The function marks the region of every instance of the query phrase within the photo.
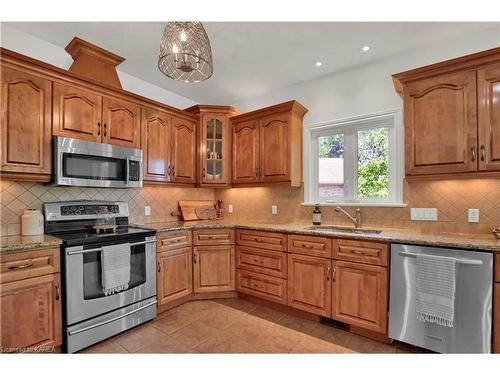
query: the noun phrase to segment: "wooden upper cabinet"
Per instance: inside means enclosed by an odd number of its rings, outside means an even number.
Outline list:
[[[1,105],[2,109],[1,116],[1,170],[2,174],[11,173],[20,173],[40,175],[46,175],[33,179],[48,180],[51,172],[51,82],[37,75],[3,66],[1,72],[1,84],[2,96]]]
[[[388,281],[387,268],[385,267],[339,261],[333,261],[332,277],[333,281],[332,298],[332,318],[355,326],[377,332],[383,333],[387,333],[388,289]]]
[[[170,117],[167,113],[157,110],[143,108],[142,110],[141,131],[142,129],[141,139],[143,152],[144,180],[149,181],[166,182],[170,181],[171,172],[170,163],[171,144],[170,137],[171,136]]]
[[[322,258],[302,255],[288,254],[288,268],[287,305],[299,309],[323,316],[330,316],[331,312],[331,260]]]
[[[236,116],[230,117],[233,125],[233,147],[232,162],[233,184],[277,183],[288,184],[299,187],[302,182],[302,121],[307,109],[294,100],[284,103]]]
[[[483,68],[478,71],[478,123],[479,145],[479,169],[486,171],[500,171],[500,63]]]
[[[107,97],[103,97],[102,129],[103,143],[113,144],[120,146],[140,148],[140,109],[139,105],[124,100]]]
[[[171,136],[172,152],[171,167],[172,165],[172,181],[179,183],[194,184],[196,181],[196,124],[182,118],[172,117],[172,132]]]
[[[241,183],[253,183],[259,181],[259,162],[260,158],[259,149],[259,124],[257,120],[252,120],[235,124],[233,128],[233,141],[232,164],[232,180],[234,184]]]
[[[268,116],[260,119],[260,168],[259,173],[260,181],[265,182],[282,181],[286,181],[290,180],[290,142],[289,119],[288,112]]]
[[[427,178],[448,178],[452,175],[463,177],[498,176],[500,169],[500,76],[500,47],[400,73],[393,75],[394,86],[403,99],[404,108],[406,177],[410,179]]]
[[[456,72],[410,83],[405,87],[404,96],[404,109],[406,144],[406,175],[453,173],[475,171],[477,167],[477,128],[476,105],[476,71]]]
[[[92,91],[68,84],[53,83],[53,135],[61,136],[84,140],[88,141],[101,142],[101,128],[102,96]]]

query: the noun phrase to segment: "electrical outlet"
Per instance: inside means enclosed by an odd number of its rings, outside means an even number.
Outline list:
[[[151,214],[151,210],[150,206],[145,206],[144,209],[144,215],[146,216],[150,216]]]
[[[228,213],[233,213],[233,205],[232,204],[228,204]]]
[[[278,206],[276,205],[272,205],[272,213],[273,215],[277,215],[278,213]]]
[[[411,220],[428,221],[437,221],[437,208],[411,208]]]
[[[468,208],[468,222],[471,223],[479,223],[480,217],[480,213],[479,209],[474,209],[470,208],[469,210]]]

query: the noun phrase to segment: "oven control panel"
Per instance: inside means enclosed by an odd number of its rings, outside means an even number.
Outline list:
[[[87,215],[110,214],[120,214],[119,205],[99,205],[65,205],[60,207],[60,212],[61,216],[74,216]]]

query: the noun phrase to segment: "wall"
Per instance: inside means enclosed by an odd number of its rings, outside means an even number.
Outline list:
[[[261,97],[232,104],[243,111],[248,111],[289,100],[296,99],[309,109],[303,124],[313,124],[387,110],[402,108],[402,101],[394,90],[391,75],[398,72],[495,47],[500,46],[500,26],[496,24],[489,30],[465,35],[440,45],[430,45],[424,49],[405,52],[365,66],[340,72],[311,81],[297,84],[271,92]],[[492,179],[486,180],[470,180],[415,182],[404,184],[404,202],[408,204],[408,208],[362,208],[365,225],[413,229],[417,230],[474,233],[487,233],[495,226],[500,226],[500,181]],[[274,188],[240,188],[228,190],[216,190],[216,199],[222,199],[225,204],[233,203],[235,213],[226,215],[238,220],[253,219],[268,222],[287,222],[295,220],[311,223],[312,208],[299,205],[303,202],[303,189],[276,187]],[[438,207],[438,222],[410,221],[410,207]],[[321,209],[327,222],[344,225],[351,225],[348,221],[334,212],[332,207],[326,207]],[[467,208],[480,208],[480,224],[467,224]],[[278,204],[278,215],[271,215],[271,204]],[[353,213],[355,208],[351,208],[347,210]]]
[[[136,189],[113,189],[66,187],[50,187],[39,183],[17,182],[0,180],[0,187],[1,209],[0,213],[1,221],[1,235],[12,235],[20,233],[20,216],[25,208],[41,209],[43,202],[86,199],[101,200],[111,200],[128,201],[130,210],[130,221],[137,224],[143,224],[174,221],[179,219],[170,214],[177,210],[178,200],[203,199],[213,199],[214,195],[213,189],[175,187],[154,185]],[[151,216],[144,216],[144,206],[151,206]]]
[[[43,40],[1,23],[0,26],[0,46],[56,66],[63,69],[68,69],[71,65],[73,61],[70,55],[62,48]],[[179,108],[186,108],[195,104],[195,102],[187,98],[149,83],[126,73],[120,71],[118,66],[118,73],[123,89],[148,98]]]
[[[373,227],[406,229],[429,232],[468,233],[490,233],[492,228],[500,226],[500,179],[476,179],[468,180],[424,181],[404,184],[404,201],[408,206],[403,208],[361,207],[364,226]],[[234,214],[225,214],[226,218],[240,221],[257,221],[268,223],[302,222],[306,225],[311,225],[313,207],[301,205],[303,198],[303,189],[286,187],[257,187],[253,188],[239,188],[216,190],[215,199],[221,199],[225,205],[233,204]],[[438,211],[438,222],[410,221],[410,207],[436,207]],[[323,223],[329,224],[353,226],[343,215],[334,212],[334,207],[321,207]],[[480,224],[474,224],[467,223],[467,208],[480,208]],[[270,207],[274,204],[278,205],[278,215],[272,215]],[[344,208],[353,215],[356,207]]]

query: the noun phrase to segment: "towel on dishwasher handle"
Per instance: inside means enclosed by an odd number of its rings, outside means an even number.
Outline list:
[[[456,258],[438,256],[423,254],[417,254],[416,281],[416,306],[417,320],[425,322],[434,323],[442,326],[453,327],[454,323],[454,313],[456,278],[455,272],[456,264]]]
[[[101,256],[102,258],[102,280],[103,292],[106,296],[128,289],[130,278],[130,246],[129,242],[124,244],[112,245],[103,247]]]

